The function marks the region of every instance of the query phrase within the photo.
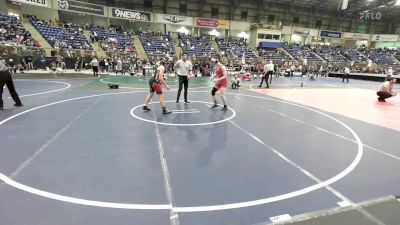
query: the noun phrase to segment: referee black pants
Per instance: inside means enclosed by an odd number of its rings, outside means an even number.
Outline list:
[[[381,102],[382,101],[393,96],[390,92],[380,91],[376,93],[378,94],[377,95],[380,97],[378,98]]]
[[[266,84],[266,88],[269,88],[269,78],[271,73],[269,71],[267,72],[266,72],[262,78],[261,83],[260,82],[259,87],[261,87],[265,79]]]
[[[184,99],[185,103],[187,101],[187,97],[188,85],[189,84],[188,81],[188,77],[186,76],[179,76],[178,74],[179,82],[179,87],[177,95],[177,100],[175,101],[179,102],[180,97],[183,86],[184,88]]]
[[[268,77],[270,78],[266,80],[268,81],[269,80],[269,84],[273,83],[272,82],[273,75],[274,71],[268,71]]]
[[[347,79],[347,84],[349,81],[349,75],[350,74],[346,73],[343,75],[343,78],[342,82],[346,81],[344,80]]]
[[[16,91],[15,88],[10,72],[6,71],[2,71],[1,73],[0,71],[0,109],[4,108],[3,107],[3,102],[2,98],[3,90],[3,86],[6,84],[11,96],[15,102],[16,105],[22,105],[22,104]]]

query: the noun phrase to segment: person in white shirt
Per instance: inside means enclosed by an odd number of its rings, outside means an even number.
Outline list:
[[[307,66],[308,61],[306,57],[304,57],[303,60],[303,66]]]
[[[378,101],[383,102],[385,102],[385,99],[398,95],[397,94],[396,92],[393,92],[393,87],[395,82],[396,84],[396,78],[392,76],[389,75],[384,83],[381,84],[377,92],[378,97]]]
[[[344,70],[344,73],[342,82],[346,81],[344,80],[347,79],[347,84],[349,81],[349,79],[350,69],[346,66]]]
[[[105,71],[108,72],[109,72],[109,63],[107,58],[104,59]]]
[[[324,67],[322,64],[319,69],[319,74],[321,77],[324,76]]]
[[[119,72],[123,75],[122,61],[119,57],[117,61],[116,60],[115,72],[116,70],[116,74],[117,76]]]
[[[294,75],[295,70],[296,72],[296,67],[293,63],[290,67],[290,75],[289,75],[291,79]]]
[[[180,60],[177,61],[174,66],[175,72],[177,74],[179,81],[179,87],[177,95],[176,103],[179,103],[181,93],[183,86],[184,88],[184,101],[185,103],[189,103],[187,96],[188,96],[188,89],[189,83],[188,79],[193,76],[192,75],[193,67],[191,62],[187,60],[187,54],[183,53]]]
[[[389,67],[388,70],[388,75],[391,76],[393,75],[393,71],[392,67]]]
[[[269,63],[265,65],[264,66],[264,72],[261,82],[259,86],[261,88],[262,85],[264,80],[266,81],[266,86],[267,84],[266,88],[269,88],[269,78],[271,75],[271,78],[274,70],[274,65],[271,60],[270,62],[269,60]]]
[[[93,71],[93,75],[94,77],[98,77],[99,76],[98,73],[99,62],[98,62],[97,58],[93,58],[93,59],[90,64],[92,68]]]

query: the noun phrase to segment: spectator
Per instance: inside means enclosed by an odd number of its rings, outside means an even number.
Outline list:
[[[233,75],[235,76],[231,79],[231,85],[232,89],[238,89],[240,86],[241,82],[239,78],[238,79],[237,75]]]
[[[395,92],[393,92],[393,88],[394,84],[396,81],[395,77],[391,76],[388,76],[386,81],[380,85],[379,90],[378,88],[377,95],[379,96],[378,99],[379,102],[386,102],[385,98],[386,99],[397,95],[397,93]]]
[[[90,64],[92,68],[93,72],[93,76],[95,77],[99,77],[98,70],[99,72],[99,63],[97,59],[98,58],[93,58],[93,59]]]

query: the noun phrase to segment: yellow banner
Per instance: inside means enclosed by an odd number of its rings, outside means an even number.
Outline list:
[[[218,28],[225,29],[229,29],[229,21],[227,20],[222,20],[208,19],[204,19],[198,18],[196,21],[196,25],[202,27]]]

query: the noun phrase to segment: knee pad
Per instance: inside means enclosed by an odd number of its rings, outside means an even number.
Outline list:
[[[215,95],[217,91],[217,90],[214,86],[211,92],[212,96],[216,96]]]

